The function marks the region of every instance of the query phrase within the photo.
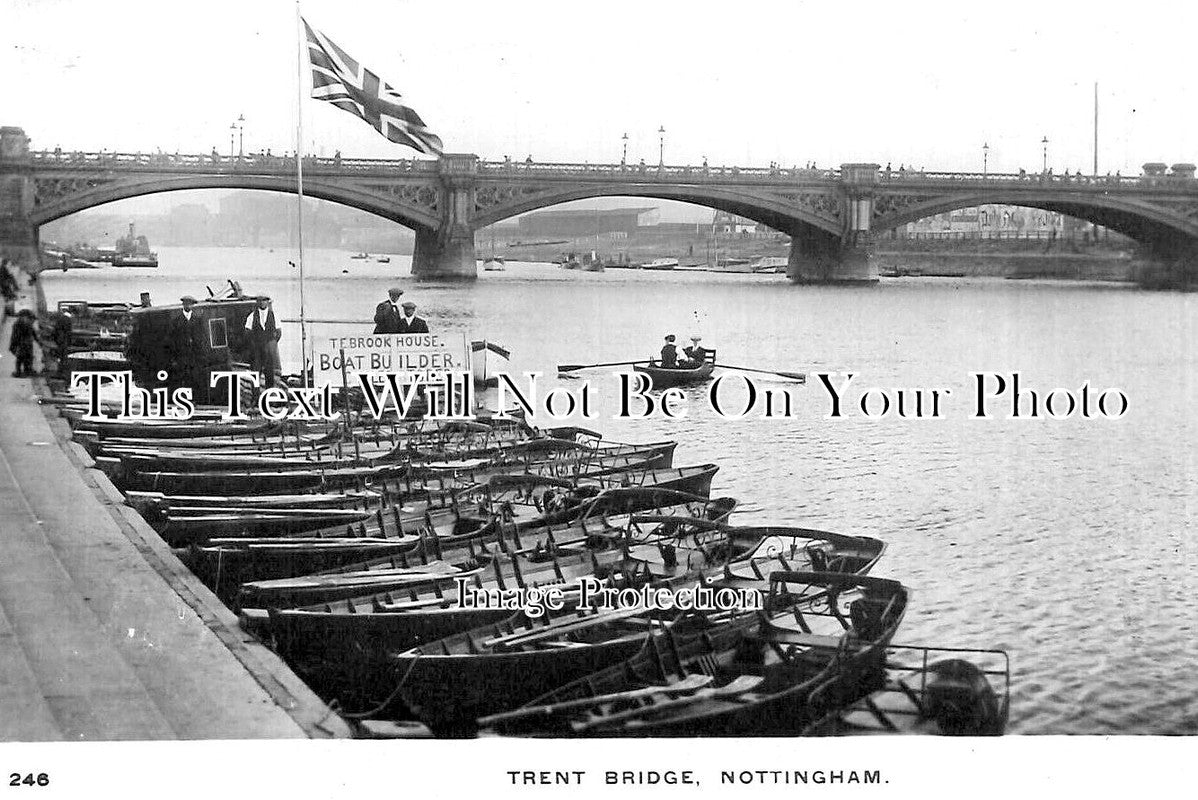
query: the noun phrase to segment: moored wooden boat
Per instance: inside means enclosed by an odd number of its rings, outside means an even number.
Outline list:
[[[500,623],[425,644],[393,656],[398,674],[404,676],[398,690],[407,707],[435,730],[462,730],[479,717],[511,709],[549,690],[634,655],[648,633],[680,618],[680,611],[635,606],[631,609],[581,610],[558,614],[549,611],[536,618],[520,613]],[[664,591],[703,589],[736,593],[728,596],[756,597],[763,608],[770,588],[770,571],[774,568],[808,571],[818,564],[838,563],[865,572],[871,568],[884,546],[876,540],[795,529],[789,545],[780,550],[775,545],[783,539],[778,528],[748,529],[716,528],[731,544],[754,541],[748,530],[773,532],[757,539],[750,552],[734,552],[736,560],[714,570],[701,573],[694,589],[681,580],[661,586]],[[787,605],[825,603],[825,591],[793,591],[784,598]],[[711,607],[699,615],[707,628],[731,621],[734,612]],[[711,553],[717,549],[709,545],[703,552]],[[682,612],[681,621],[694,619]]]
[[[500,734],[555,736],[620,736],[775,735],[795,733],[827,710],[811,704],[814,690],[823,689],[822,702],[845,705],[868,693],[880,683],[886,649],[906,611],[907,590],[896,581],[856,575],[781,572],[772,574],[771,601],[766,610],[696,634],[668,629],[648,637],[642,650],[629,660],[566,685],[536,699],[518,710],[482,718],[478,724]],[[826,604],[808,606],[776,601],[795,586],[824,588]]]
[[[676,492],[629,490],[610,490],[587,504],[577,520],[563,524],[527,528],[522,536],[519,528],[500,524],[475,536],[438,537],[429,547],[440,562],[475,560],[480,549],[503,554],[519,553],[579,552],[583,549],[610,549],[631,542],[642,543],[693,531],[698,536],[702,523],[724,523],[735,507],[736,501],[731,498],[708,499]],[[365,594],[393,590],[385,581],[393,573],[406,582],[406,573],[412,566],[404,555],[397,564],[396,558],[374,559],[291,579],[246,582],[241,588],[240,605],[247,607],[293,607],[361,596]],[[639,505],[655,503],[653,522],[625,510],[632,503],[625,495],[639,492],[645,496]],[[353,591],[355,574],[367,588]],[[421,552],[421,563],[428,565],[427,553]]]
[[[885,678],[882,686],[848,706],[835,708],[802,731],[806,736],[892,734],[992,736],[1004,733],[1008,721],[1010,701],[1010,658],[1004,651],[893,645],[887,648]],[[816,688],[812,699],[820,700],[821,690]]]

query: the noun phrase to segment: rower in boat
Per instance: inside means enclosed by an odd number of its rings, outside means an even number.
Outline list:
[[[677,349],[675,345],[676,336],[673,334],[665,336],[665,343],[661,349],[660,354],[660,366],[664,368],[675,368],[678,366],[677,353]]]

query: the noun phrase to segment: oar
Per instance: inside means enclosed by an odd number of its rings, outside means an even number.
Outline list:
[[[588,721],[576,722],[571,725],[573,732],[579,733],[608,727],[615,723],[629,722],[635,724],[646,724],[645,720],[637,717],[651,717],[663,711],[670,711],[698,704],[708,700],[735,696],[747,693],[758,687],[765,679],[760,676],[742,675],[723,687],[706,689],[701,689],[693,693],[654,704],[641,706],[604,716],[593,716]]]
[[[644,359],[636,361],[614,362],[591,364],[578,365],[574,364],[558,365],[558,373],[571,372],[586,369],[602,367],[631,365],[644,362]]]
[[[802,373],[766,370],[717,363],[716,366],[721,368],[779,376],[796,380],[805,383],[806,381],[806,375]]]

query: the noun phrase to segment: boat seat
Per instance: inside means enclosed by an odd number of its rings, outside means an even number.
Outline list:
[[[845,637],[839,636],[812,634],[795,631],[777,631],[764,638],[764,641],[775,643],[781,645],[793,645],[805,648],[839,649]]]

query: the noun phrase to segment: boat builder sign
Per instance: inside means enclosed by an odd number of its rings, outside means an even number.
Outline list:
[[[376,374],[381,384],[384,375],[395,375],[402,383],[430,383],[442,381],[447,373],[470,371],[468,356],[459,348],[450,347],[438,334],[363,334],[359,331],[354,333],[330,332],[316,337],[313,347],[314,376],[316,384],[342,385],[344,373],[352,386],[357,385],[356,374]]]

